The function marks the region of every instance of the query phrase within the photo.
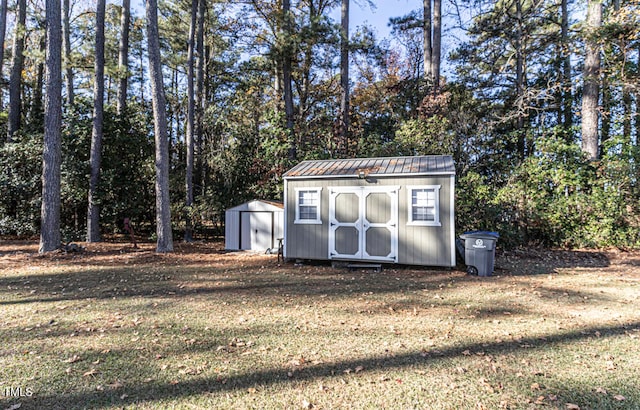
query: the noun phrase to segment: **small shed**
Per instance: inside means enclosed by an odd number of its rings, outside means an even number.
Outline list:
[[[456,264],[454,206],[455,167],[451,156],[416,156],[410,157],[369,158],[303,161],[284,174],[284,233],[284,258],[307,260],[338,260],[356,262],[394,263],[412,265],[452,267]]]
[[[284,211],[284,207],[282,203],[260,200],[253,200],[225,210],[225,249],[230,250],[245,250],[264,251],[268,249],[277,247],[278,243],[278,239],[283,237]]]

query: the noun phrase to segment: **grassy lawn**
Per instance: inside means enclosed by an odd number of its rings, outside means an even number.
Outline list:
[[[220,244],[179,245],[176,254],[155,255],[152,243],[135,250],[125,243],[89,245],[85,253],[38,256],[36,243],[0,241],[0,409],[311,409],[640,409],[640,253],[546,251],[499,254],[497,274],[488,278],[468,277],[461,271],[404,268],[353,272],[322,266],[278,265],[274,256],[222,252]]]

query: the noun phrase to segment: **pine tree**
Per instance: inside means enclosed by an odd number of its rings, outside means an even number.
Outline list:
[[[592,161],[598,159],[599,153],[598,125],[599,119],[598,113],[600,90],[600,67],[601,61],[599,44],[595,36],[595,32],[602,24],[602,0],[589,0],[586,19],[585,44],[585,59],[583,73],[582,119],[582,149]]]
[[[46,85],[44,141],[44,146],[42,160],[42,197],[41,218],[40,253],[52,251],[58,249],[61,244],[60,222],[61,156],[61,137],[62,113],[61,88],[62,84],[61,75],[61,48],[62,42],[61,19],[61,7],[60,0],[47,0],[46,5],[46,16],[47,20],[46,33],[47,52],[46,57]]]
[[[156,179],[155,185],[156,197],[156,231],[157,239],[156,252],[164,253],[173,251],[173,239],[172,234],[169,189],[169,155],[166,108],[166,100],[164,90],[162,68],[159,39],[157,9],[157,0],[147,0],[146,5],[148,53],[152,103],[154,119]]]

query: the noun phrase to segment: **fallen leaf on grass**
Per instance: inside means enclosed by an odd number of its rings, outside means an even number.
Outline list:
[[[305,409],[312,409],[313,407],[313,406],[309,401],[305,400],[303,400],[302,403],[302,408]]]
[[[358,373],[364,370],[364,367],[362,366],[357,366],[355,369],[355,373]]]
[[[117,380],[113,383],[108,385],[109,387],[113,389],[117,389],[123,387],[123,384],[118,380]]]
[[[64,361],[67,363],[75,363],[82,360],[80,356],[76,355],[74,355],[66,360]]]
[[[303,365],[306,361],[306,360],[303,356],[299,356],[301,357],[290,360],[287,364],[293,367],[298,367]]]
[[[623,401],[627,399],[624,396],[620,395],[614,395],[613,398],[618,401]]]
[[[608,393],[606,389],[599,387],[596,389],[596,393],[604,394],[607,395]]]
[[[490,393],[494,393],[495,391],[495,390],[488,380],[484,378],[481,378],[478,380],[480,384],[484,386]]]
[[[98,371],[94,368],[93,368],[88,371],[84,373],[83,374],[84,378],[85,377],[93,376],[98,373]]]
[[[566,403],[565,408],[568,410],[580,410],[580,407],[578,405],[571,403]]]

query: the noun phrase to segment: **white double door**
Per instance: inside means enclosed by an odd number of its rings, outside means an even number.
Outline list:
[[[398,186],[382,186],[378,187],[329,187],[330,200],[329,205],[329,259],[366,260],[397,262],[398,234]]]

